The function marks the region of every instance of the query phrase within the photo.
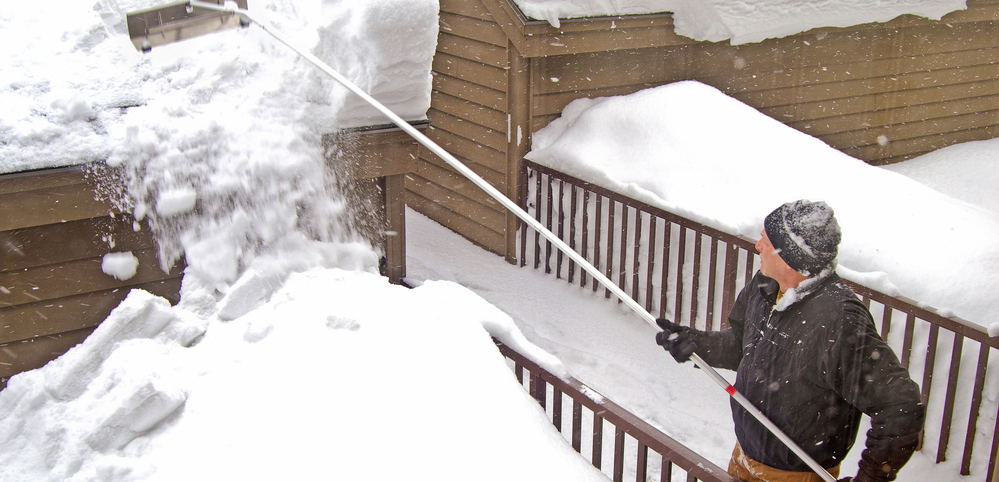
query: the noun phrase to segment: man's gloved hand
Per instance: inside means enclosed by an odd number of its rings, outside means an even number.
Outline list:
[[[697,345],[692,336],[692,330],[688,327],[682,326],[665,319],[661,318],[656,320],[657,324],[665,331],[656,334],[656,342],[671,354],[676,361],[682,363],[688,361],[697,348]]]

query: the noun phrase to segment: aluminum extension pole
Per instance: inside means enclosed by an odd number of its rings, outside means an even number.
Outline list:
[[[396,125],[438,156],[551,242],[561,251],[574,261],[656,329],[660,330],[653,316],[584,258],[516,204],[453,156],[385,106],[309,52],[299,49],[271,26],[256,19],[246,10],[194,0],[190,0],[190,4],[195,7],[241,15],[259,26],[276,39],[290,48],[385,115]],[[802,449],[699,356],[695,352],[691,357],[696,365],[700,368],[745,409],[776,436],[827,482],[836,482],[835,478]]]

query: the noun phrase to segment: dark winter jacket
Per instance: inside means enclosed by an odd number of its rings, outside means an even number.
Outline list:
[[[777,282],[758,273],[739,295],[729,316],[730,328],[720,332],[696,333],[697,353],[712,366],[737,370],[735,388],[759,409],[823,467],[830,468],[839,464],[856,440],[862,413],[869,414],[872,423],[860,464],[860,473],[873,481],[892,480],[917,447],[925,413],[918,388],[891,349],[879,337],[869,311],[835,273],[816,283],[789,306],[776,309],[778,288]],[[733,400],[732,408],[737,438],[747,456],[759,462],[778,469],[791,471],[810,471],[807,465],[751,415]]]

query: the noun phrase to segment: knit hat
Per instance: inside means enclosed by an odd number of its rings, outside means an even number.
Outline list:
[[[777,251],[780,257],[793,269],[809,277],[814,276],[833,263],[838,253],[838,245],[841,240],[841,231],[832,209],[823,202],[813,202],[805,200],[799,200],[779,206],[765,218],[764,227],[771,244]]]

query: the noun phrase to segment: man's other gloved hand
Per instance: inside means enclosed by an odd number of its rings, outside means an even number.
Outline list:
[[[668,320],[661,318],[656,320],[657,324],[665,331],[656,334],[656,342],[671,354],[676,361],[682,363],[688,361],[697,348],[697,343],[693,340],[691,328],[679,325]]]

